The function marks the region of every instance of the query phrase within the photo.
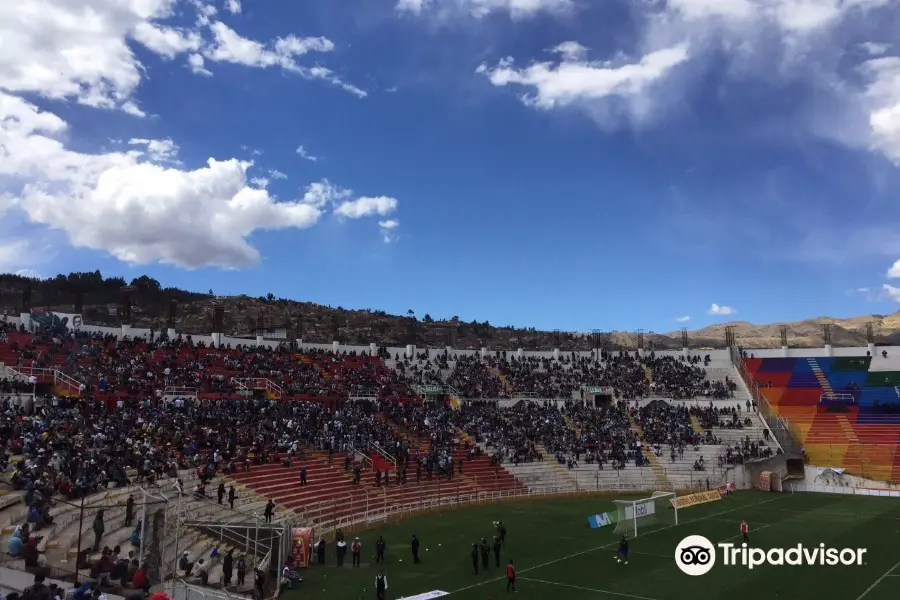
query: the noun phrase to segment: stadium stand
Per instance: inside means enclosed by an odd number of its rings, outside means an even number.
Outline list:
[[[900,482],[900,455],[897,451],[900,434],[900,399],[896,386],[900,385],[900,365],[890,360],[886,353],[881,356],[849,357],[744,358],[744,366],[772,410],[788,422],[795,436],[802,445],[809,462],[823,467],[844,468],[850,473],[882,481]]]
[[[112,579],[121,583],[104,588],[114,593],[127,591],[128,570],[104,577],[104,545],[142,561],[140,544],[131,543],[135,525],[125,523],[126,499],[148,488],[156,500],[196,519],[204,517],[222,524],[264,521],[266,508],[274,508],[274,522],[314,524],[318,533],[333,533],[438,506],[543,493],[601,490],[698,489],[723,483],[727,467],[777,452],[730,363],[698,355],[680,357],[622,352],[545,353],[533,355],[425,350],[409,357],[381,348],[334,349],[301,347],[295,344],[255,345],[250,341],[216,346],[209,341],[162,334],[133,337],[98,331],[33,333],[13,324],[0,324],[0,361],[6,365],[0,379],[0,441],[10,458],[3,458],[9,493],[0,497],[0,524],[7,549],[26,521],[46,521],[37,533],[38,559],[29,553],[28,562],[46,562],[55,574],[70,578],[77,560],[91,580]],[[190,561],[213,563],[200,581],[212,587],[223,587],[222,562],[208,559],[213,548],[226,553],[233,545],[199,526],[185,526],[178,542],[167,538],[158,560],[169,564],[186,548]],[[585,401],[585,388],[614,389],[614,395],[598,406]],[[221,485],[236,489],[234,508],[209,493]],[[102,508],[104,527],[98,548],[93,548],[95,519]],[[6,567],[33,569],[22,557],[7,556]],[[443,391],[437,402],[428,395],[428,385]],[[90,507],[82,517],[80,498]]]

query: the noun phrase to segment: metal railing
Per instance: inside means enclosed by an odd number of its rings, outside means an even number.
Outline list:
[[[354,458],[358,457],[363,469],[371,468],[374,466],[374,462],[372,460],[368,455],[361,451],[356,448],[352,445],[348,445],[347,450],[353,454]]]
[[[392,465],[396,470],[397,462],[395,458],[377,444],[373,442],[369,444],[369,449],[374,451],[380,456],[392,464]]]
[[[316,531],[328,536],[340,530],[346,534],[355,530],[364,529],[374,524],[397,519],[404,519],[424,512],[511,501],[519,501],[569,497],[577,495],[628,494],[660,490],[654,478],[652,486],[634,482],[605,483],[596,485],[590,489],[548,485],[542,487],[501,490],[466,490],[464,482],[455,481],[445,482],[440,489],[426,492],[420,490],[412,491],[400,498],[392,497],[387,489],[362,489],[309,505],[305,508],[307,519],[315,525]],[[679,487],[678,490],[706,490],[706,479],[689,486]],[[725,482],[724,473],[714,481],[710,476],[709,489],[720,486]]]
[[[232,378],[231,381],[239,391],[248,390],[262,390],[276,398],[282,398],[284,389],[267,378]]]
[[[824,403],[829,402],[841,402],[856,403],[856,398],[852,394],[841,392],[825,392],[820,397],[820,402]]]
[[[802,439],[799,430],[778,414],[761,392],[759,386],[750,374],[742,357],[736,347],[732,346],[730,352],[732,362],[737,369],[746,386],[758,408],[759,413],[768,426],[778,443],[786,454],[802,455],[803,451],[802,446],[797,440]]]
[[[46,383],[53,383],[63,395],[79,397],[81,388],[80,382],[68,375],[56,369],[50,368],[28,367],[23,366],[16,369],[7,366],[7,371],[14,375],[18,375],[24,377],[35,377],[39,382]]]
[[[509,485],[508,479],[501,481],[495,476],[470,476],[385,486],[377,488],[353,488],[331,499],[309,503],[299,510],[303,519],[324,533],[370,524],[435,508],[518,499],[539,498],[550,496],[569,496],[574,494],[623,493],[666,490],[702,490],[711,489],[726,483],[728,468],[710,467],[705,472],[682,469],[667,469],[665,482],[648,468],[642,469],[629,468],[623,471],[582,472],[574,479],[564,472],[533,478],[521,473],[516,474],[518,487],[514,489],[499,489]]]

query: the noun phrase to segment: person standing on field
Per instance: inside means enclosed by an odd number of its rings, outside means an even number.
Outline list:
[[[516,592],[515,586],[515,582],[516,574],[514,564],[511,558],[507,566],[507,593],[511,592]]]

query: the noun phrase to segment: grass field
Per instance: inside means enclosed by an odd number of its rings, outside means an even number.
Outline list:
[[[658,528],[631,540],[629,565],[618,564],[614,559],[618,538],[610,528],[589,529],[587,515],[613,510],[610,499],[585,498],[499,504],[423,516],[361,534],[363,567],[337,567],[331,550],[325,567],[305,569],[300,590],[285,593],[286,600],[301,596],[339,600],[373,599],[376,567],[368,565],[378,535],[385,536],[389,600],[434,590],[447,591],[451,600],[483,600],[505,596],[505,562],[512,557],[518,570],[517,597],[539,600],[585,599],[678,600],[695,599],[818,598],[833,600],[895,600],[900,597],[900,499],[808,494],[775,494],[742,491],[727,499],[679,510],[679,526]],[[763,566],[752,569],[721,565],[721,557],[711,572],[698,578],[685,575],[675,566],[674,553],[679,540],[690,534],[703,535],[715,543],[738,539],[740,520],[749,522],[752,546],[764,549],[802,545],[810,547],[867,548],[863,566]],[[507,546],[501,555],[502,567],[473,575],[469,551],[472,543],[493,534],[492,521],[502,519],[508,529]],[[412,565],[409,541],[413,533],[422,541],[422,565]]]

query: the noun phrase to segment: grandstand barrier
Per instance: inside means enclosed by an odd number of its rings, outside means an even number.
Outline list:
[[[376,443],[369,443],[369,450],[376,453],[376,455],[389,464],[395,471],[397,467],[397,462],[395,458],[388,453]]]
[[[17,369],[6,367],[7,372],[26,378],[34,377],[38,383],[49,384],[53,385],[60,396],[75,397],[80,396],[81,386],[80,382],[56,369],[31,367],[22,366]]]
[[[164,389],[163,396],[164,401],[170,402],[177,398],[191,398],[196,399],[198,396],[198,388],[186,387],[169,386]]]
[[[376,403],[378,399],[376,396],[354,396],[350,395],[348,399],[350,403],[351,402],[365,402]]]
[[[544,477],[541,484],[523,488],[500,490],[491,489],[492,476],[471,476],[474,481],[474,490],[471,483],[460,478],[450,480],[440,479],[431,487],[410,483],[404,486],[392,485],[375,488],[362,488],[352,487],[345,492],[327,500],[315,501],[294,509],[300,516],[300,520],[316,530],[316,535],[332,535],[339,529],[345,531],[367,527],[390,520],[407,518],[419,512],[512,500],[542,499],[547,497],[655,491],[660,487],[660,480],[648,469],[642,469],[647,472],[645,476],[629,477],[618,471],[603,471],[609,475],[603,479],[593,476],[580,478],[582,483],[574,487],[572,478],[560,473],[552,478]],[[730,469],[711,469],[705,472],[683,469],[668,469],[668,476],[678,476],[681,483],[675,486],[680,491],[690,492],[705,491],[709,479],[709,490],[728,482],[727,476],[733,474]],[[632,475],[638,475],[636,470],[632,468]]]
[[[372,459],[365,453],[359,450],[352,445],[348,445],[347,450],[352,454],[354,462],[359,462],[362,469],[365,470],[374,466]]]
[[[312,503],[302,511],[315,529],[317,536],[321,535],[332,539],[337,530],[347,533],[362,531],[376,525],[402,520],[419,514],[513,501],[522,501],[597,495],[630,494],[654,490],[653,484],[605,483],[593,489],[556,489],[550,488],[535,490],[524,489],[452,493],[451,487],[460,484],[448,483],[442,493],[427,494],[406,502],[391,500],[383,490],[359,490],[348,492],[346,496]],[[355,509],[348,514],[345,506],[351,502]],[[711,490],[724,482],[714,483],[710,480]],[[696,491],[702,489],[698,486],[691,490]]]
[[[267,378],[232,378],[231,380],[239,391],[246,390],[261,390],[274,399],[281,399],[283,395],[283,391],[282,387],[276,384]]]
[[[801,437],[792,425],[778,414],[761,392],[759,386],[751,375],[736,346],[731,346],[730,351],[731,359],[748,389],[760,415],[766,423],[785,454],[799,456],[803,456],[803,449],[798,441]]]
[[[825,392],[820,397],[820,403],[845,403],[856,404],[856,397],[853,395],[848,393],[836,392],[829,393]]]

